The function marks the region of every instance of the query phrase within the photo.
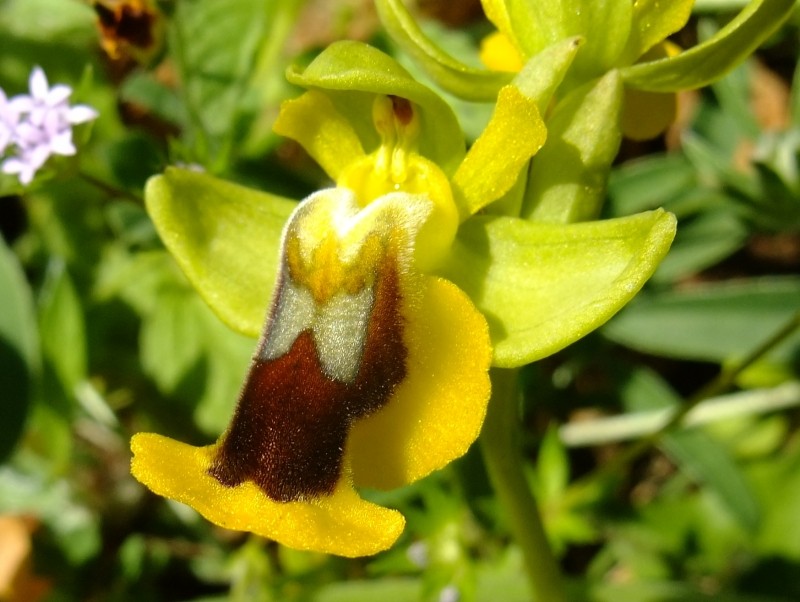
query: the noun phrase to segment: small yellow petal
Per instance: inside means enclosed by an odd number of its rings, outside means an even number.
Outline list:
[[[234,487],[226,487],[208,473],[217,446],[195,447],[153,433],[139,433],[132,438],[131,447],[134,454],[131,470],[133,475],[155,493],[191,506],[210,521],[224,528],[252,532],[296,549],[317,551],[351,557],[370,555],[389,548],[401,534],[405,521],[400,512],[381,507],[361,499],[344,477],[332,495],[303,501],[282,503],[271,500],[251,481]]]
[[[492,356],[487,323],[465,293],[448,280],[425,276],[420,297],[407,308],[405,338],[409,351],[407,363],[408,375],[385,408],[359,422],[352,429],[348,446],[356,485],[389,489],[410,483],[445,465],[464,454],[480,432],[490,393],[489,368]]]
[[[506,86],[500,90],[496,107],[489,124],[470,149],[454,176],[452,182],[456,197],[462,204],[462,220],[493,201],[498,199],[513,186],[523,168],[544,143],[546,138],[546,129],[534,100],[527,97],[514,86]]]
[[[524,67],[524,61],[522,56],[519,51],[510,39],[501,32],[497,31],[487,36],[481,41],[480,50],[480,59],[488,68],[497,71],[511,72],[514,73],[519,72]]]
[[[333,104],[325,94],[312,90],[295,99],[285,101],[281,106],[280,113],[273,127],[274,131],[280,135],[296,140],[323,169],[331,178],[336,179],[344,168],[360,158],[365,154],[359,138],[349,121],[336,110]]]

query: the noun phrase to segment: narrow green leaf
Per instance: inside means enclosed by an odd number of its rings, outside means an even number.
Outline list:
[[[610,167],[617,153],[621,137],[618,123],[622,99],[622,85],[617,72],[613,71],[599,80],[572,92],[557,105],[547,123],[547,142],[533,160],[522,218],[553,223],[568,223],[593,219],[599,215]]]
[[[33,380],[39,369],[39,352],[31,291],[16,257],[0,236],[0,389],[2,396],[0,407],[0,461],[6,458],[12,450],[22,430],[28,411],[32,390]]]
[[[713,210],[701,214],[686,224],[682,223],[670,252],[653,277],[654,282],[668,282],[695,274],[725,259],[744,246],[749,234],[748,230],[739,218],[730,210]]]
[[[631,305],[603,329],[603,334],[612,340],[647,353],[674,358],[722,363],[729,359],[742,357],[768,338],[790,319],[797,310],[800,297],[800,277],[758,278],[722,283],[709,283],[679,290],[644,296]],[[795,335],[775,350],[769,357],[788,361],[797,350],[800,343],[800,335]]]
[[[147,208],[163,241],[193,285],[220,318],[233,329],[246,335],[256,337],[260,332],[277,273],[279,248],[283,226],[296,204],[290,200],[223,181],[201,173],[172,168],[148,181],[145,193]]]
[[[431,90],[418,82],[392,58],[380,51],[363,43],[351,41],[341,41],[330,45],[303,70],[293,67],[286,73],[289,81],[299,86],[324,90],[333,101],[338,111],[349,118],[352,125],[357,130],[367,152],[377,147],[379,140],[372,121],[373,100],[376,94],[399,96],[411,100],[420,108],[420,129],[419,152],[436,163],[447,173],[452,173],[461,161],[465,152],[464,137],[455,115],[449,105]]]
[[[140,338],[141,363],[144,370],[155,382],[160,390],[166,394],[172,394],[193,369],[201,363],[203,349],[201,341],[202,333],[198,323],[197,305],[202,303],[191,290],[175,286],[158,295],[153,311],[143,320]],[[195,374],[193,380],[198,381],[203,376]]]
[[[545,357],[565,347],[601,325],[629,301],[651,275],[668,250],[675,233],[675,218],[661,209],[625,218],[569,225],[541,224],[513,218],[477,216],[463,223],[444,273],[466,291],[487,318],[495,350],[494,365],[502,367],[516,367]]]
[[[243,104],[245,87],[250,77],[264,29],[267,13],[265,0],[234,0],[226,3],[205,2],[179,3],[173,21],[173,47],[180,50],[178,59],[185,87],[185,99],[190,114],[194,113],[207,135],[223,139],[231,136],[235,119]]]
[[[51,264],[42,297],[40,308],[40,326],[42,337],[42,351],[45,358],[53,368],[64,391],[69,395],[74,395],[77,385],[87,378],[87,347],[85,321],[80,300],[63,262]]]
[[[691,162],[681,154],[669,154],[661,155],[653,154],[622,165],[611,172],[608,184],[609,208],[614,216],[622,216],[662,206],[682,194],[687,190],[698,186],[697,177]]]
[[[702,87],[721,77],[752,53],[788,18],[795,6],[795,0],[753,0],[739,15],[708,40],[674,57],[636,64],[621,70],[625,84],[637,89],[655,92],[674,92]]]
[[[468,66],[443,51],[422,31],[401,0],[376,0],[376,6],[380,19],[393,40],[402,47],[439,86],[458,97],[474,101],[492,101],[501,87],[511,80],[512,75]]]
[[[160,291],[158,302],[151,313],[144,318],[141,333],[141,359],[144,370],[155,382],[161,391],[167,395],[191,402],[197,427],[213,436],[219,435],[225,428],[230,418],[255,345],[254,339],[245,337],[225,327],[193,290],[185,286],[172,284]]]
[[[761,513],[755,494],[742,472],[722,445],[700,429],[685,429],[664,434],[661,445],[677,464],[694,480],[708,486],[728,509],[742,527],[751,532],[757,528],[761,518]],[[683,401],[656,373],[640,369],[632,375],[622,388],[621,392],[623,403],[628,411],[641,411],[678,406]]]
[[[536,492],[538,500],[542,503],[553,501],[560,501],[569,482],[570,472],[569,459],[564,445],[559,438],[557,428],[551,427],[546,432],[543,438],[539,450],[535,470],[537,488]]]

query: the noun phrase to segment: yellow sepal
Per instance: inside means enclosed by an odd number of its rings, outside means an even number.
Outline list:
[[[342,478],[333,494],[305,501],[283,503],[270,500],[252,481],[233,487],[226,487],[208,473],[217,446],[195,447],[153,433],[139,433],[132,438],[131,447],[134,454],[131,469],[132,475],[157,494],[189,505],[210,521],[224,528],[251,532],[299,550],[310,550],[352,557],[371,555],[391,547],[403,530],[405,521],[400,513],[363,500],[353,489],[347,476]]]

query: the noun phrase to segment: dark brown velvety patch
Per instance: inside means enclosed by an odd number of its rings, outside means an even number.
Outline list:
[[[403,319],[400,313],[401,296],[397,274],[393,262],[387,261],[375,286],[375,300],[369,322],[359,372],[352,383],[344,383],[325,377],[311,331],[301,333],[285,356],[267,361],[256,359],[251,368],[230,427],[223,440],[210,471],[223,485],[234,486],[251,479],[273,500],[287,502],[332,493],[341,475],[343,455],[349,429],[354,421],[377,410],[387,403],[398,384],[405,378],[407,351],[402,338]]]

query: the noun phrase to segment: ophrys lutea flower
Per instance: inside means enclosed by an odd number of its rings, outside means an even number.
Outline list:
[[[159,494],[190,504],[216,524],[263,535],[293,547],[353,556],[375,553],[392,545],[405,524],[400,513],[363,500],[356,491],[363,486],[388,490],[419,479],[463,454],[478,435],[489,398],[489,366],[519,366],[560,349],[602,323],[634,295],[664,255],[674,233],[674,219],[660,210],[620,220],[568,226],[537,225],[517,218],[474,214],[482,207],[512,193],[519,172],[545,139],[536,103],[526,87],[511,85],[503,92],[492,122],[469,152],[450,107],[387,56],[359,43],[333,44],[307,68],[289,75],[309,92],[283,106],[275,130],[300,142],[328,173],[337,186],[313,194],[300,204],[188,171],[171,170],[148,183],[147,206],[163,239],[193,284],[222,319],[242,333],[257,335],[265,318],[265,301],[274,290],[259,344],[230,427],[215,444],[197,448],[149,433],[135,436],[133,474]]]
[[[621,125],[626,136],[639,139],[652,137],[662,132],[675,116],[675,92],[702,87],[718,79],[752,53],[788,16],[794,7],[794,0],[753,0],[736,17],[709,39],[684,52],[665,39],[685,26],[691,12],[694,0],[618,0],[588,3],[581,0],[482,0],[484,12],[498,30],[484,40],[480,56],[491,71],[475,69],[448,55],[427,38],[411,17],[401,0],[378,0],[377,4],[383,23],[395,40],[418,61],[439,84],[457,95],[476,100],[489,100],[506,81],[502,71],[518,72],[536,55],[571,37],[580,37],[584,44],[565,80],[562,92],[567,93],[616,69],[625,85],[625,95],[621,113]]]

